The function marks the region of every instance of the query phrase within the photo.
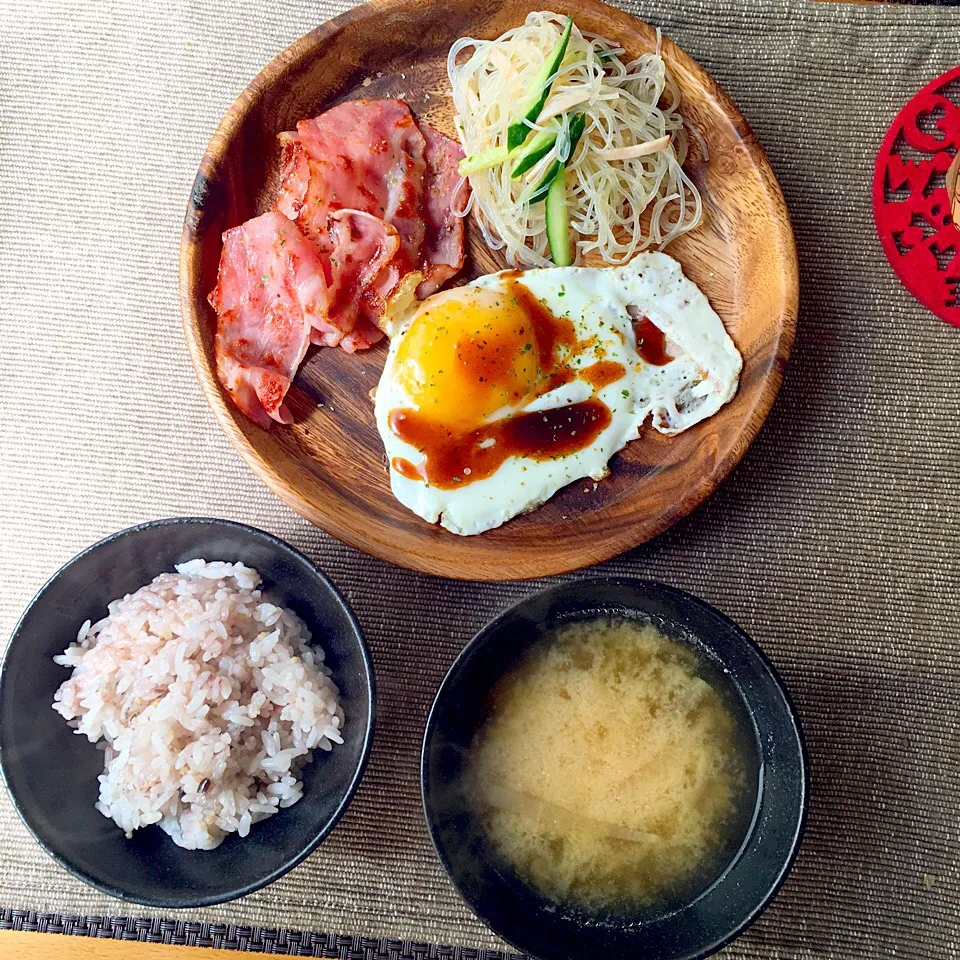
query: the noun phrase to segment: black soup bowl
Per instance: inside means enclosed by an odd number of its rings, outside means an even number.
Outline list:
[[[274,536],[238,523],[208,519],[169,519],[123,530],[88,548],[55,574],[26,609],[11,639],[0,674],[0,768],[17,811],[47,853],[78,878],[119,899],[154,907],[197,907],[230,900],[265,886],[301,862],[328,834],[343,813],[362,777],[372,738],[374,710],[374,678],[370,657],[357,620],[329,580],[304,556]],[[133,592],[176,564],[196,558],[244,563],[260,572],[263,592],[298,613],[324,651],[344,710],[343,743],[329,752],[317,750],[301,772],[304,794],[297,803],[254,825],[245,839],[231,833],[212,851],[179,848],[157,825],[138,829],[128,841],[119,827],[95,809],[104,755],[51,708],[55,691],[71,674],[52,660],[75,639],[82,622],[102,619],[109,601]]]
[[[735,623],[699,599],[666,585],[638,580],[594,578],[562,583],[519,602],[481,630],[456,659],[439,689],[427,723],[422,751],[421,776],[426,821],[440,860],[461,895],[483,921],[513,946],[543,960],[581,960],[586,957],[622,960],[653,956],[660,960],[693,960],[707,956],[733,940],[762,912],[786,878],[801,842],[808,797],[807,763],[800,724],[783,683],[761,650]],[[742,734],[744,754],[752,765],[749,792],[741,812],[742,830],[713,880],[690,892],[689,901],[623,916],[590,914],[546,900],[496,855],[471,804],[466,761],[475,734],[489,713],[489,691],[529,650],[563,624],[607,617],[628,618],[655,625],[664,635],[693,649],[703,675],[719,691]]]

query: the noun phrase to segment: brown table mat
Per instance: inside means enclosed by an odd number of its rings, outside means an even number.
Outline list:
[[[868,198],[874,155],[891,117],[916,89],[960,59],[957,13],[945,9],[779,0],[630,1],[627,8],[661,27],[707,67],[737,100],[771,156],[794,217],[801,259],[803,299],[799,333],[786,385],[762,434],[734,475],[706,505],[658,540],[593,571],[654,577],[698,593],[731,615],[762,643],[789,682],[805,721],[813,768],[813,799],[806,841],[794,873],[770,910],[726,955],[732,958],[957,958],[958,948],[960,781],[960,548],[960,333],[931,317],[899,287],[875,240]],[[170,914],[133,908],[154,924],[106,918],[132,909],[79,883],[45,856],[0,797],[0,901],[4,926],[53,925],[96,936],[123,930],[189,931],[284,928],[366,937],[502,947],[460,902],[433,856],[422,821],[417,783],[418,746],[430,698],[458,649],[485,620],[538,585],[457,583],[399,570],[340,545],[302,521],[265,490],[228,445],[202,401],[181,335],[176,296],[176,261],[182,214],[196,166],[215,123],[245,84],[277,51],[348,3],[299,0],[113,3],[2,0],[0,75],[0,519],[0,639],[47,576],[83,546],[124,525],[167,515],[217,515],[263,526],[315,557],[345,592],[368,634],[379,676],[378,731],[366,778],[340,827],[300,868],[256,895],[220,907]]]
[[[380,938],[273,929],[254,925],[205,923],[167,918],[139,919],[126,917],[79,916],[8,909],[0,909],[0,956],[5,956],[4,930],[32,933],[53,934],[144,943],[235,950],[241,952],[315,957],[339,960],[523,960],[519,954],[480,948],[432,944],[384,937]]]

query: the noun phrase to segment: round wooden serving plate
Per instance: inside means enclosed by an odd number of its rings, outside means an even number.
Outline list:
[[[285,50],[257,76],[226,115],[210,142],[195,182],[184,225],[180,264],[180,302],[191,355],[206,397],[228,437],[270,488],[297,512],[340,540],[385,560],[441,576],[483,580],[521,579],[573,570],[601,561],[656,535],[702,502],[738,463],[772,406],[793,340],[798,302],[798,270],[792,231],[780,188],[752,131],[733,103],[698,64],[666,38],[661,51],[682,95],[681,113],[696,125],[708,145],[709,159],[694,154],[686,167],[705,200],[706,222],[672,244],[668,249],[709,298],[744,358],[739,394],[714,417],[671,439],[650,429],[613,459],[608,479],[573,484],[537,510],[477,537],[458,537],[411,514],[392,496],[369,394],[378,381],[387,346],[352,355],[333,349],[311,349],[286,400],[296,423],[263,431],[231,405],[215,378],[213,351],[215,316],[205,298],[215,283],[223,231],[270,208],[276,186],[277,134],[349,97],[398,97],[447,134],[454,135],[445,64],[448,47],[461,35],[492,39],[543,6],[526,0],[499,2],[460,0],[374,0],[316,29]],[[578,27],[618,41],[632,58],[655,47],[655,29],[597,0],[554,0],[548,6],[560,13],[573,13]],[[505,262],[485,248],[478,230],[469,224],[469,257],[460,281],[504,268]]]

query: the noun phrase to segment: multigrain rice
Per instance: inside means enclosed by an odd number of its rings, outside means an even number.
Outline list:
[[[343,717],[322,649],[308,643],[311,634],[295,614],[262,596],[258,572],[241,564],[196,560],[181,564],[132,594],[108,604],[108,616],[96,623],[84,622],[75,644],[54,660],[74,672],[56,693],[53,706],[79,733],[100,744],[106,755],[97,808],[130,835],[139,827],[156,823],[184,848],[213,849],[232,831],[246,837],[252,825],[301,799],[303,787],[298,775],[314,749],[328,750],[340,742]]]

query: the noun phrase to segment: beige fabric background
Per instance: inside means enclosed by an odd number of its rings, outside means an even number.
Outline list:
[[[769,153],[795,219],[804,282],[801,324],[787,383],[764,431],[732,479],[705,506],[658,540],[594,571],[652,576],[694,591],[729,613],[760,641],[786,676],[805,720],[813,768],[813,799],[806,842],[794,873],[767,915],[725,954],[732,958],[958,958],[960,779],[960,548],[960,333],[931,317],[898,286],[874,237],[868,199],[873,157],[894,112],[921,85],[960,59],[960,28],[955,10],[778,0],[629,0],[628,8],[661,27],[711,70],[741,106]],[[176,262],[182,215],[196,166],[220,116],[249,79],[281,48],[349,3],[332,0],[187,0],[137,3],[0,0],[0,583],[0,643],[45,577],[85,545],[125,525],[167,515],[212,515],[253,523],[284,537],[316,558],[348,596],[367,632],[379,674],[379,726],[368,774],[346,818],[320,850],[292,874],[246,900],[183,916],[489,946],[498,944],[458,900],[433,857],[421,818],[416,777],[420,734],[432,693],[459,648],[483,622],[536,584],[459,584],[399,570],[341,546],[302,521],[266,491],[228,445],[202,401],[181,335],[176,293]],[[66,911],[148,914],[104,897],[63,873],[36,846],[4,797],[0,798],[0,905]]]

